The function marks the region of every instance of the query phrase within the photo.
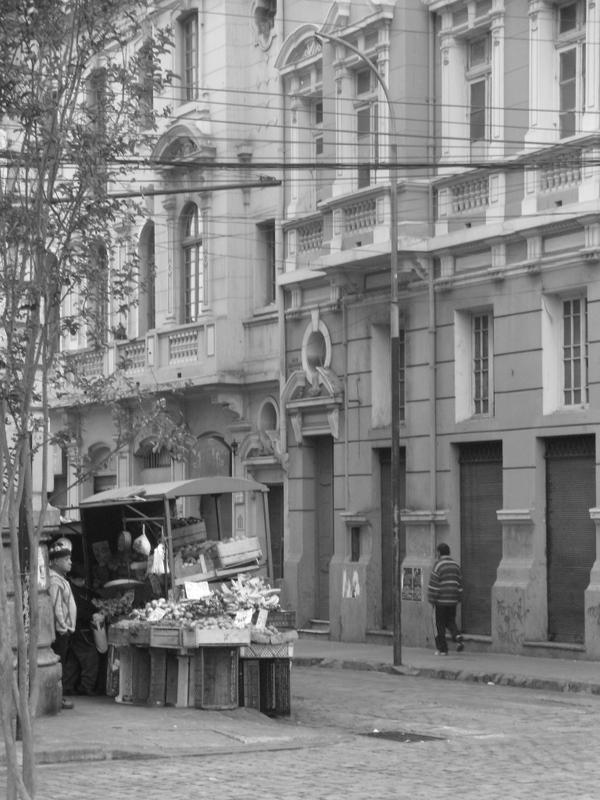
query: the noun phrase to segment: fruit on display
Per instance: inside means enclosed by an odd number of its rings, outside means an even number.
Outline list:
[[[207,597],[191,600],[184,599],[177,601],[172,601],[161,598],[150,601],[142,608],[133,610],[129,618],[133,619],[160,622],[172,622],[183,625],[207,627],[233,627],[233,621],[225,615],[222,602],[218,595],[213,594]]]
[[[238,578],[231,581],[229,585],[223,584],[220,590],[223,603],[226,610],[232,612],[244,609],[262,609],[273,610],[279,608],[279,595],[280,589],[274,589],[259,576],[248,576],[241,574]]]
[[[131,613],[133,607],[134,597],[134,591],[131,590],[124,593],[119,597],[109,598],[93,598],[91,603],[102,612],[109,622],[125,617]]]
[[[212,564],[212,556],[214,552],[214,542],[199,542],[186,544],[177,550],[174,555],[176,560],[180,560],[183,567],[191,567],[198,566],[200,572],[202,567],[206,565],[211,568]],[[204,565],[202,563],[202,557],[204,557]]]

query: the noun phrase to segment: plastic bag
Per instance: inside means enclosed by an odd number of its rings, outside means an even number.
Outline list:
[[[159,543],[154,551],[152,561],[151,573],[155,575],[161,575],[165,574],[165,558],[166,552],[164,543]]]
[[[108,647],[105,618],[103,614],[99,612],[92,614],[91,627],[94,639],[94,643],[98,652],[102,654],[107,652]]]
[[[149,557],[151,550],[151,545],[144,531],[143,533],[134,540],[132,546],[133,550],[137,553],[144,556]]]

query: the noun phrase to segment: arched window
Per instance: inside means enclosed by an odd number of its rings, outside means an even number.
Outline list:
[[[144,335],[147,331],[155,328],[155,231],[154,222],[148,222],[144,227],[140,239],[139,251],[140,263],[139,310],[139,334]]]
[[[191,202],[185,207],[182,219],[183,276],[183,292],[184,322],[193,322],[198,319],[205,301],[205,261],[200,218],[197,206]]]

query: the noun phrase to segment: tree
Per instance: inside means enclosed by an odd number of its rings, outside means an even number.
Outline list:
[[[49,406],[58,391],[81,392],[85,381],[59,347],[69,336],[92,348],[103,348],[110,342],[110,317],[125,312],[135,300],[138,276],[135,252],[129,240],[144,211],[137,201],[117,196],[113,188],[132,174],[130,163],[148,153],[157,129],[150,100],[168,81],[159,64],[170,45],[169,31],[143,30],[149,18],[145,0],[3,0],[0,7],[0,408],[3,424],[0,428],[0,518],[4,535],[0,553],[0,710],[8,767],[8,800],[35,798],[36,790],[33,732],[38,691],[36,654],[39,634],[38,548],[46,514]],[[15,712],[19,724],[23,753],[22,768],[17,763]],[[31,464],[41,463],[40,485],[35,487]],[[94,397],[102,396],[102,381],[95,380]]]

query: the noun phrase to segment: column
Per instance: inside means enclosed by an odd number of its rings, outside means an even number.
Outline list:
[[[355,93],[352,75],[347,69],[339,67],[336,71],[335,86],[336,96],[335,100],[336,118],[336,162],[343,163],[343,162],[352,163],[356,156],[356,145],[353,122],[355,114],[353,100]],[[352,191],[356,182],[350,170],[339,168],[336,172],[332,190],[334,196],[338,196]]]
[[[553,70],[554,58],[554,5],[546,0],[529,0],[529,86],[530,110],[529,129],[525,135],[525,144],[531,149],[557,140],[557,118],[555,106]]]
[[[422,647],[434,647],[434,631],[432,609],[427,599],[427,588],[433,566],[435,562],[436,547],[439,541],[448,541],[454,553],[458,551],[458,546],[452,543],[449,533],[448,512],[444,510],[432,511],[406,511],[401,513],[401,522],[405,525],[406,551],[401,567],[401,590],[402,640],[411,646]]]
[[[442,173],[444,161],[467,161],[470,155],[467,120],[468,100],[466,88],[464,48],[453,36],[443,35],[441,39],[441,95],[442,99],[441,120],[441,130],[442,146],[440,164]]]
[[[597,132],[600,126],[600,6],[598,2],[590,2],[587,9],[586,30],[585,94],[582,127],[582,132]]]
[[[586,657],[592,659],[600,659],[600,508],[594,508],[589,511],[596,528],[596,558],[590,574],[590,582],[585,592],[585,637]]]
[[[161,272],[157,272],[157,283],[156,290],[157,296],[166,291],[166,309],[165,324],[175,323],[178,310],[176,306],[176,291],[177,283],[175,274],[177,261],[175,252],[176,240],[176,202],[174,198],[170,197],[162,203],[166,216],[166,242],[157,242],[157,253],[161,252],[161,243],[166,250],[167,267],[166,276],[166,287],[164,283],[164,277],[161,282]]]
[[[505,44],[504,29],[504,17],[496,18],[492,21],[491,38],[491,51],[490,55],[491,65],[490,96],[490,133],[491,139],[488,154],[488,158],[501,158],[504,154],[504,142],[505,138],[504,123],[504,108],[505,104],[504,83],[505,74],[504,69],[504,48]]]
[[[545,567],[541,559],[536,557],[534,542],[535,525],[532,511],[528,509],[499,509],[496,514],[503,530],[503,555],[497,571],[497,577],[492,590],[492,639],[493,649],[502,652],[521,652],[525,641],[543,641],[546,637],[547,622],[546,615],[546,576]]]

